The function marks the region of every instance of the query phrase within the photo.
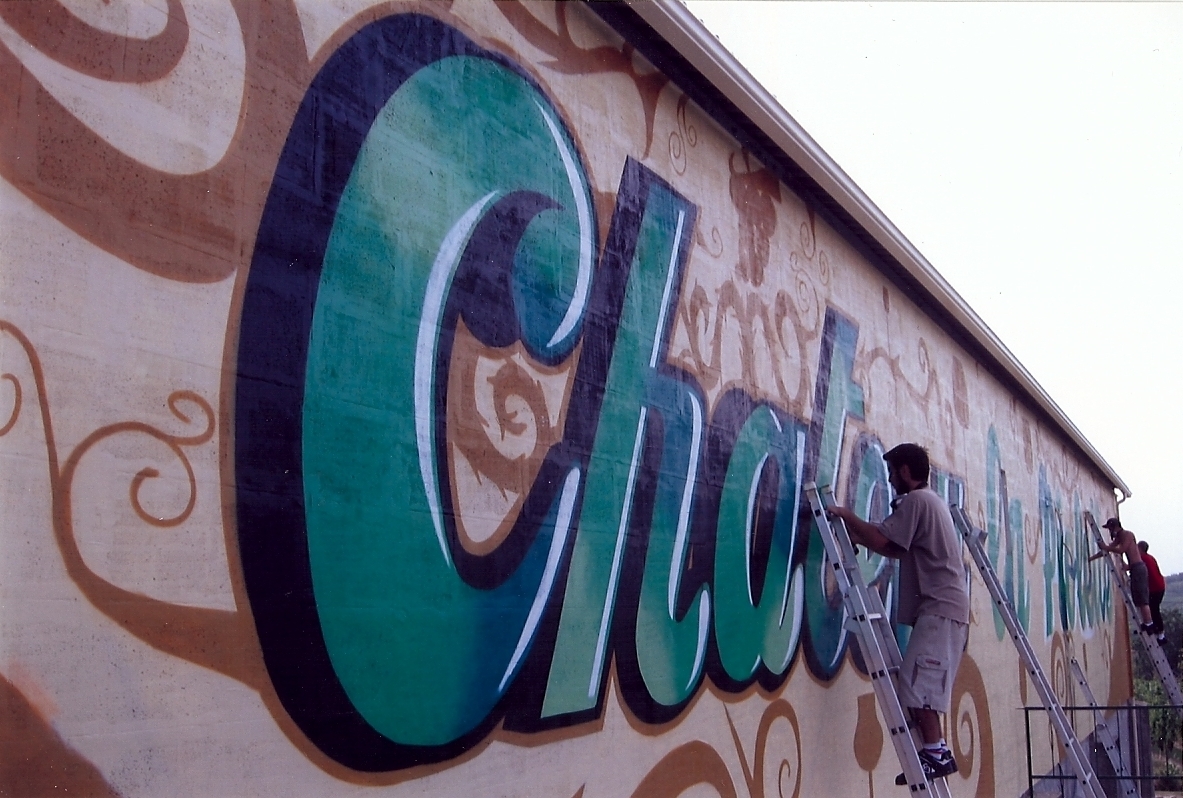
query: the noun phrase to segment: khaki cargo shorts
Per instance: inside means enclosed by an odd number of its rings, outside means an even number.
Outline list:
[[[953,684],[961,657],[966,645],[968,633],[968,625],[941,616],[923,615],[917,619],[907,645],[898,681],[898,691],[901,704],[905,707],[928,708],[943,713],[949,712]]]

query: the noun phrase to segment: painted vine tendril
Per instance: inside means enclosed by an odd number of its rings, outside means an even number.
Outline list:
[[[713,789],[723,798],[738,798],[740,793],[721,753],[703,740],[692,740],[673,749],[652,768],[633,792],[633,798],[673,798],[696,786],[703,785]],[[801,741],[799,724],[792,706],[783,699],[776,699],[766,707],[759,723],[754,749],[754,761],[750,767],[739,734],[729,713],[724,710],[743,773],[743,785],[749,798],[772,798],[765,793],[766,757],[772,725],[778,720],[786,721],[792,729],[795,761],[799,764],[801,760]],[[795,768],[789,758],[782,756],[775,764],[777,776],[777,798],[799,798],[802,780],[800,767]]]
[[[62,462],[57,447],[43,368],[32,342],[15,324],[0,319],[0,333],[15,338],[25,355],[30,368],[35,400],[41,416],[46,451],[52,510],[53,534],[68,575],[91,604],[131,634],[165,652],[226,675],[258,689],[262,675],[244,651],[253,651],[251,628],[239,613],[172,604],[116,586],[95,573],[83,559],[73,528],[72,488],[79,463],[96,444],[113,436],[134,433],[147,436],[165,445],[186,471],[190,492],[184,508],[175,516],[160,518],[145,511],[139,493],[145,481],[160,476],[158,469],[146,466],[134,475],[129,486],[130,505],[141,520],[155,527],[175,527],[185,522],[193,511],[198,494],[195,474],[185,449],[210,442],[217,426],[212,406],[194,391],[178,390],[170,394],[166,403],[173,416],[185,424],[201,427],[196,433],[176,436],[144,422],[130,421],[107,425],[87,435]],[[22,415],[24,407],[22,383],[14,373],[3,372],[0,381],[13,385],[13,406],[0,432],[8,435]]]
[[[50,476],[55,502],[66,501],[67,521],[72,517],[68,503],[76,470],[84,455],[97,443],[112,436],[125,433],[140,433],[163,443],[175,456],[186,472],[189,485],[189,498],[180,513],[172,517],[158,518],[145,511],[140,500],[140,490],[145,480],[161,476],[159,470],[149,466],[136,473],[129,486],[129,500],[134,511],[145,522],[158,527],[176,527],[189,518],[196,503],[197,490],[195,473],[184,448],[204,444],[212,438],[215,428],[214,412],[209,403],[194,391],[178,390],[168,396],[167,405],[171,413],[184,424],[194,424],[195,416],[185,412],[184,404],[195,405],[204,420],[203,430],[193,435],[172,435],[144,422],[130,421],[105,426],[91,433],[77,445],[59,470],[58,456],[42,366],[31,341],[15,325],[0,320],[0,331],[6,332],[19,342],[31,365],[36,396],[39,401],[50,468]],[[13,407],[6,423],[0,429],[0,436],[11,431],[21,415],[23,396],[20,380],[11,372],[0,373],[0,380],[10,383],[14,389]]]

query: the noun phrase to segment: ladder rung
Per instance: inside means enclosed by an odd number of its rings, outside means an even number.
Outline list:
[[[1139,636],[1158,673],[1159,679],[1172,704],[1183,704],[1183,695],[1173,670],[1163,654],[1155,636],[1138,628]],[[1106,555],[1105,560],[1112,578],[1132,617],[1137,617],[1139,611],[1133,600],[1127,579],[1112,557]],[[1095,540],[1098,545],[1104,544],[1100,530],[1090,512],[1086,511],[1084,517],[1086,525],[1091,528]]]
[[[955,505],[950,505],[954,523],[967,545],[1020,656],[1051,718],[1061,742],[1069,755],[1069,760],[1084,794],[1093,798],[1100,798],[1103,794],[1097,785],[1095,775],[1084,751],[1040,664],[983,548],[985,533],[972,527],[963,509]]]
[[[830,521],[824,507],[834,502],[828,489],[819,490],[816,485],[808,484],[804,488],[805,495],[816,521],[816,526],[840,588],[846,616],[844,627],[857,636],[865,665],[871,677],[878,706],[908,780],[919,782],[910,786],[912,793],[933,794],[945,798],[949,794],[942,779],[931,791],[925,781],[912,726],[900,702],[893,677],[902,659],[895,631],[878,592],[866,584],[847,531],[841,520]]]

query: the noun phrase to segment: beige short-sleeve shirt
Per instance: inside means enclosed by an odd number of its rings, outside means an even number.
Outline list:
[[[949,509],[944,500],[928,487],[913,490],[897,499],[893,511],[878,527],[885,536],[905,550],[900,559],[900,572],[898,606],[899,622],[912,625],[920,615],[937,615],[968,624],[969,610],[965,571],[961,554],[961,546]]]

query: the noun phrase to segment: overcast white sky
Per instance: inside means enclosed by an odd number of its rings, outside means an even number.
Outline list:
[[[691,0],[687,6],[777,99],[949,281],[1041,384],[1130,487],[1134,496],[1121,506],[1123,524],[1148,541],[1165,574],[1183,572],[1183,521],[1179,509],[1183,456],[1183,147],[1183,3],[972,2],[888,3]]]

